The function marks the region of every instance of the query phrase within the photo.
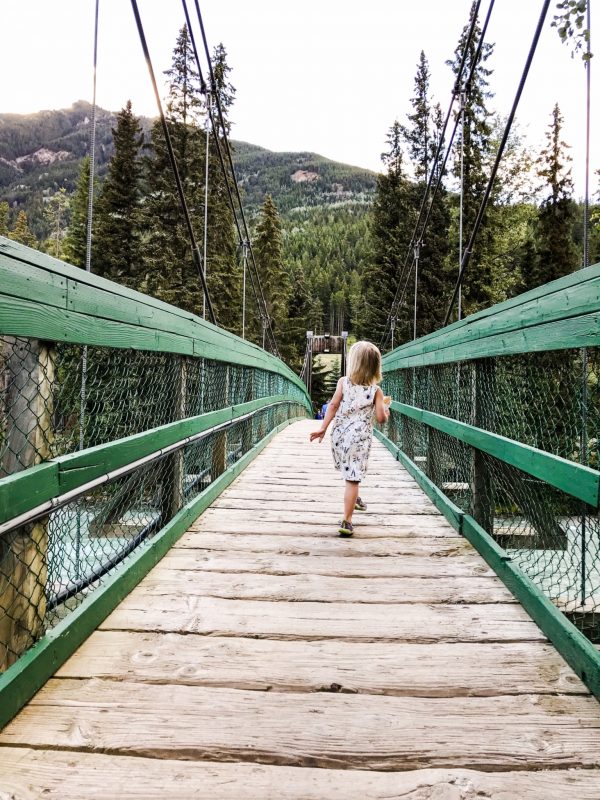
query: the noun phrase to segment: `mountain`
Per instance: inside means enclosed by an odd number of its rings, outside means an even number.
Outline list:
[[[281,214],[284,232],[284,258],[294,275],[305,281],[308,294],[319,301],[324,325],[333,332],[340,332],[356,314],[362,269],[370,257],[369,216],[376,185],[376,174],[367,170],[330,160],[311,152],[276,152],[245,142],[233,141],[233,156],[245,209],[251,227],[267,194],[271,194]],[[24,115],[0,114],[0,201],[7,200],[10,206],[9,227],[13,227],[19,210],[26,211],[31,230],[40,242],[48,239],[50,222],[44,212],[45,203],[63,186],[69,195],[75,190],[81,159],[88,154],[92,108],[87,102],[79,101],[70,108]],[[103,179],[113,150],[111,129],[116,125],[116,114],[97,108],[96,143],[97,183]],[[141,118],[141,124],[147,139],[152,123],[151,118]]]
[[[8,200],[14,216],[18,209],[24,208],[38,237],[43,236],[43,220],[37,221],[41,201],[63,187],[70,193],[74,190],[81,159],[88,153],[92,107],[86,101],[78,101],[69,109],[42,111],[28,115],[0,114],[0,200]],[[300,208],[354,203],[369,204],[374,191],[376,176],[370,171],[333,161],[313,153],[274,152],[252,144],[233,141],[234,160],[245,204],[251,214],[260,207],[267,192],[272,195],[281,213]],[[112,152],[112,128],[115,124],[115,114],[99,108],[96,112],[96,161],[98,179],[102,179]],[[150,118],[141,118],[144,133],[149,133],[152,122]]]

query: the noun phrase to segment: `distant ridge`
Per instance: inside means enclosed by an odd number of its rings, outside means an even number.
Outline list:
[[[88,152],[91,105],[79,100],[68,109],[46,110],[30,114],[0,114],[0,200],[7,200],[13,210],[24,208],[35,231],[38,226],[36,220],[44,199],[63,187],[70,193],[74,190],[81,160]],[[234,140],[234,159],[239,180],[244,190],[244,202],[252,215],[262,203],[265,195],[270,192],[282,213],[308,207],[350,204],[371,204],[377,176],[371,171],[330,160],[311,152],[273,152],[263,147]],[[99,108],[96,113],[96,151],[98,175],[102,179],[112,152],[112,128],[115,124],[116,114]],[[152,122],[151,118],[141,118],[142,128],[148,135]]]

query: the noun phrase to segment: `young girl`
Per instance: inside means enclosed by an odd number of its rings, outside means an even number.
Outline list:
[[[322,440],[332,419],[331,445],[335,469],[341,470],[342,478],[346,481],[344,499],[344,517],[339,528],[340,536],[348,537],[353,535],[352,515],[355,509],[366,510],[366,506],[358,495],[360,483],[366,473],[373,432],[373,414],[379,423],[387,422],[389,414],[387,406],[392,398],[384,398],[381,388],[376,385],[381,379],[381,354],[376,346],[366,341],[358,341],[350,348],[348,359],[348,376],[340,378],[320,429],[310,434],[311,442],[316,439]]]

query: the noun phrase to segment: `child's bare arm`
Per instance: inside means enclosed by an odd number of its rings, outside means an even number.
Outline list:
[[[387,422],[389,415],[389,401],[391,398],[384,397],[383,392],[379,386],[376,391],[374,402],[376,421],[381,424]]]
[[[333,419],[338,409],[342,399],[343,378],[340,378],[337,385],[334,395],[328,405],[327,410],[320,429],[311,433],[310,438],[311,442],[318,438],[321,442],[325,434],[329,425]]]

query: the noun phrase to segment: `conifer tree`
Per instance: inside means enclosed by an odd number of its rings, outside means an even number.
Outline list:
[[[448,251],[448,229],[450,221],[446,203],[446,192],[442,184],[437,192],[419,251],[419,260],[417,290],[417,336],[425,335],[442,325],[444,306],[452,290],[444,266]],[[440,140],[442,123],[440,106],[431,104],[429,87],[429,68],[425,54],[422,50],[415,78],[415,93],[411,99],[413,113],[408,115],[409,125],[402,128],[403,137],[407,144],[417,182],[409,190],[414,217],[417,218],[437,148]],[[411,284],[410,302],[414,305],[414,272]]]
[[[140,236],[140,200],[141,164],[138,158],[143,139],[139,122],[132,112],[131,100],[118,114],[116,127],[112,130],[114,146],[114,152],[108,167],[108,173],[103,183],[94,213],[94,264],[96,273],[138,290],[142,279]]]
[[[404,263],[413,224],[409,184],[404,173],[401,143],[402,133],[400,123],[396,120],[387,134],[388,150],[381,155],[387,172],[378,176],[372,223],[373,254],[372,263],[363,271],[362,282],[364,302],[364,316],[360,326],[362,336],[377,342],[385,332],[386,324]],[[409,337],[408,318],[405,305],[403,306],[401,325],[404,338]]]
[[[415,176],[418,181],[426,181],[428,176],[430,163],[432,155],[432,145],[434,140],[431,134],[431,121],[432,111],[429,93],[429,81],[430,75],[428,62],[425,53],[421,51],[414,83],[415,92],[410,102],[413,107],[413,114],[408,114],[409,126],[401,126],[403,137],[407,145],[409,155],[412,161]]]
[[[464,135],[463,224],[463,247],[470,236],[487,182],[486,164],[490,161],[490,143],[492,132],[489,113],[486,103],[493,95],[488,89],[488,79],[492,72],[484,66],[492,54],[494,45],[484,42],[472,80],[466,95]],[[483,256],[488,248],[491,232],[484,219],[472,252],[469,267],[463,278],[462,291],[464,310],[467,314],[490,305],[492,301],[490,265],[484,263]],[[453,218],[450,233],[450,254],[446,264],[453,285],[458,272],[458,259],[459,245],[458,213]],[[457,77],[475,7],[474,3],[471,9],[471,19],[462,31],[453,60],[447,62]],[[477,52],[477,47],[481,32],[481,26],[477,23],[469,46],[463,72],[463,83],[471,71]],[[456,139],[455,154],[453,171],[456,179],[460,181],[461,171],[460,159],[462,133],[459,125]]]
[[[535,225],[535,251],[523,266],[523,281],[526,289],[533,288],[569,273],[578,267],[579,254],[573,239],[573,229],[577,215],[576,206],[572,199],[573,186],[569,164],[572,160],[567,151],[568,145],[561,139],[563,119],[557,103],[552,112],[552,120],[546,135],[547,145],[541,152],[536,162],[537,173],[543,182],[542,187],[545,197],[540,207]]]
[[[288,272],[283,262],[282,226],[278,211],[272,197],[268,193],[263,204],[256,230],[253,246],[269,316],[276,337],[285,325],[289,298],[291,289]]]
[[[50,235],[48,240],[45,244],[46,251],[52,254],[57,258],[61,258],[66,225],[66,217],[69,206],[69,199],[66,193],[66,189],[62,186],[49,200],[44,209],[44,215],[50,227]]]
[[[209,141],[208,218],[208,286],[221,325],[238,334],[241,328],[242,277],[241,264],[237,254],[237,236],[225,181],[215,141],[215,131],[212,131]],[[223,45],[219,44],[214,50],[212,60],[215,83],[206,101],[213,103],[213,119],[218,120],[214,97],[216,92],[219,98],[226,131],[230,130],[229,112],[235,97],[235,90],[229,79],[231,69],[227,63],[227,54]],[[230,186],[233,187],[233,181],[225,155],[225,144],[222,129],[217,125],[220,145]]]
[[[13,240],[33,248],[37,247],[37,241],[29,227],[26,211],[21,210],[18,215],[13,230],[9,233],[9,237]]]
[[[89,179],[90,159],[87,155],[81,163],[76,189],[70,203],[71,214],[69,227],[64,242],[64,254],[67,261],[75,266],[85,268],[86,255]]]
[[[144,207],[145,248],[145,275],[141,285],[142,290],[189,311],[202,313],[202,293],[197,270],[160,120],[156,120],[151,131],[151,156],[145,160],[146,192]],[[203,183],[200,127],[202,102],[195,63],[188,30],[185,25],[180,31],[173,51],[172,64],[166,74],[169,80],[168,95],[165,115],[178,168],[197,240],[201,241],[201,222],[202,214],[200,192]]]
[[[5,200],[0,203],[0,235],[4,236],[8,236],[9,232],[8,221],[9,209],[9,205]]]
[[[305,272],[301,264],[295,264],[290,272],[291,284],[290,294],[288,298],[286,323],[277,336],[278,344],[282,358],[294,371],[299,372],[302,366],[306,344],[306,330],[316,330],[315,322],[320,316],[321,312],[320,305],[308,288]]]

